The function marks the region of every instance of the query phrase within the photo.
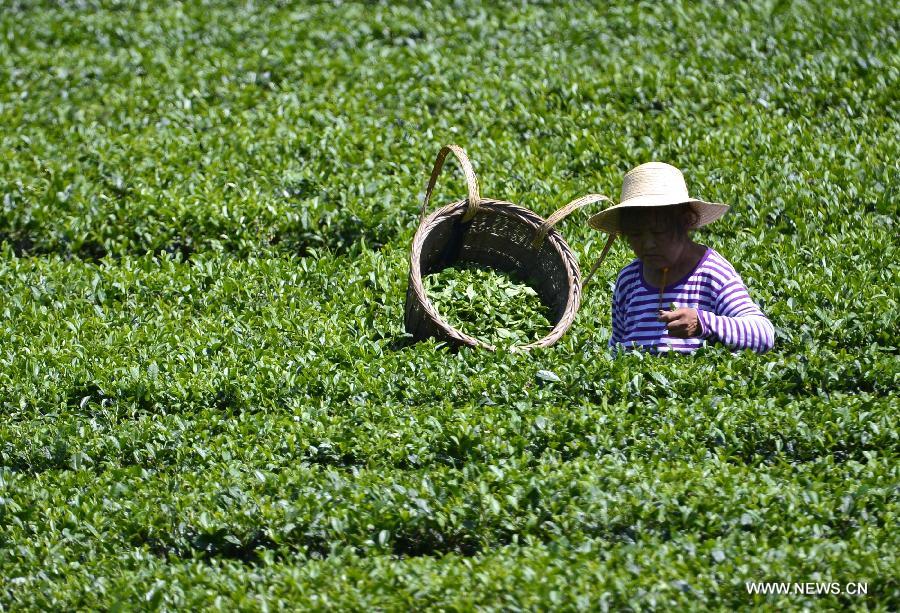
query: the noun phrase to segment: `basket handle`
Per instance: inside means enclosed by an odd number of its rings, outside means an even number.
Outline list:
[[[592,266],[588,274],[581,283],[582,290],[588,283],[606,257],[608,252],[618,235],[615,233],[611,233],[608,238],[606,243],[598,258]]]
[[[463,221],[469,221],[476,213],[480,200],[479,189],[476,175],[466,153],[460,146],[450,144],[442,147],[436,159],[429,181],[420,214],[419,225],[424,219],[431,195],[448,153],[452,152],[457,159],[463,171],[468,192],[467,209],[462,218]]]
[[[573,212],[589,204],[601,201],[611,201],[608,197],[598,194],[589,194],[572,201],[553,213],[537,230],[532,245],[536,249],[540,247],[552,227],[557,223]],[[588,274],[582,282],[581,287],[583,289],[591,279],[602,263],[605,259],[617,236],[617,233],[611,233],[600,255],[591,268]]]
[[[588,194],[570,202],[556,211],[541,224],[537,230],[534,238],[532,242],[532,248],[539,249],[551,229],[560,221],[573,212],[587,205],[602,201],[611,201],[608,197],[598,194]]]

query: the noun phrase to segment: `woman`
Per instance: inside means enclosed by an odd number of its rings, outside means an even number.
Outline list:
[[[696,243],[690,238],[689,231],[715,221],[729,209],[727,205],[702,201],[689,196],[682,173],[672,165],[652,161],[637,167],[626,174],[619,203],[589,218],[590,227],[611,233],[610,242],[617,235],[624,236],[637,258],[619,272],[613,293],[611,347],[639,348],[653,352],[676,351],[689,354],[708,342],[719,342],[734,350],[749,349],[762,354],[774,345],[774,327],[751,299],[739,275],[727,260],[713,249]]]

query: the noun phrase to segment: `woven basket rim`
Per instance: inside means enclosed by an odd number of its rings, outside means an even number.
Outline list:
[[[464,216],[468,206],[468,199],[462,199],[443,206],[435,210],[422,220],[415,233],[410,254],[410,283],[413,291],[426,313],[445,335],[463,344],[495,351],[496,347],[453,327],[441,316],[425,292],[420,264],[422,244],[434,226],[445,219]],[[544,337],[524,345],[514,345],[509,348],[510,352],[525,351],[540,347],[549,347],[559,340],[570,327],[580,306],[581,292],[580,270],[574,252],[559,232],[551,227],[545,239],[553,248],[563,262],[569,281],[565,308],[561,317]],[[509,216],[530,225],[536,230],[546,221],[540,215],[520,205],[506,201],[489,198],[481,198],[478,203],[478,214],[497,214]]]

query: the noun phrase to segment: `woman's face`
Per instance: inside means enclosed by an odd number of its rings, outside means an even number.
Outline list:
[[[654,269],[671,268],[678,262],[689,242],[687,233],[680,229],[676,219],[671,212],[671,207],[667,212],[664,207],[648,209],[637,209],[629,211],[621,219],[622,233],[636,256],[647,266]]]

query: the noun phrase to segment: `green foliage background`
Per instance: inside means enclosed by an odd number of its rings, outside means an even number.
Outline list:
[[[536,3],[41,2],[0,0],[0,576],[0,607],[33,609],[338,607],[345,608],[620,608],[857,607],[895,611],[900,604],[898,514],[898,197],[900,193],[900,8],[882,2]],[[688,359],[611,358],[608,353],[610,283],[631,256],[618,246],[561,344],[530,355],[448,352],[432,342],[404,345],[402,323],[408,252],[428,171],[441,144],[463,145],[474,162],[485,196],[514,201],[545,215],[587,191],[617,196],[622,173],[645,160],[665,160],[684,169],[691,192],[733,208],[698,239],[729,257],[778,330],[776,350],[763,356],[709,348]],[[748,596],[745,580],[869,582],[869,596]],[[560,226],[585,268],[603,244],[580,215]],[[434,203],[463,198],[460,173],[444,172]]]

